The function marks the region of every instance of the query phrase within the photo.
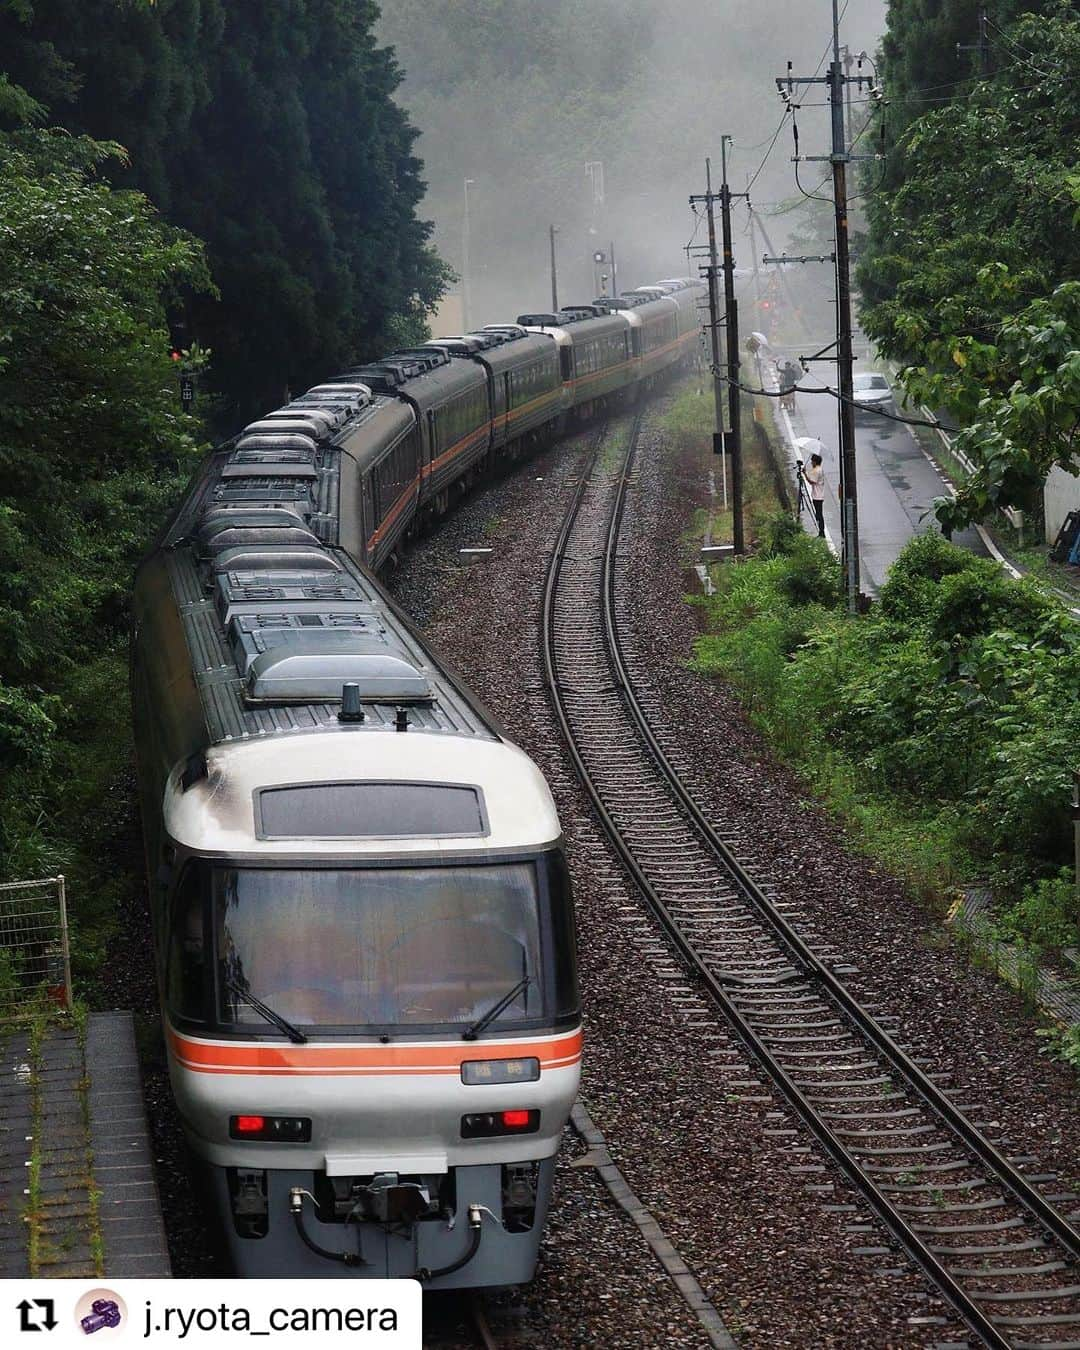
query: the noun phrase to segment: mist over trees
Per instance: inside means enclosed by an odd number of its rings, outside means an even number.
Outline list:
[[[377,10],[371,0],[165,0],[119,4],[114,0],[23,0],[0,5],[0,68],[47,109],[48,122],[125,146],[129,167],[109,166],[112,181],[144,190],[165,218],[203,238],[219,295],[191,298],[178,341],[196,340],[213,349],[212,382],[234,414],[251,415],[356,358],[368,357],[420,332],[425,308],[441,293],[445,271],[428,245],[429,228],[415,213],[424,189],[407,117],[391,98],[399,79],[392,54],[376,45],[372,30]]]
[[[686,198],[704,189],[704,158],[711,154],[718,179],[721,132],[735,135],[730,181],[741,190],[764,156],[782,113],[774,82],[791,58],[797,73],[812,74],[832,34],[830,0],[750,6],[731,0],[706,5],[697,0],[458,0],[438,7],[416,0],[385,3],[378,31],[395,49],[406,79],[398,96],[423,134],[418,145],[430,187],[422,209],[436,220],[435,242],[444,256],[460,271],[465,178],[475,180],[469,190],[473,321],[495,320],[523,308],[548,306],[548,224],[557,224],[562,299],[588,299],[595,293],[591,251],[615,241],[621,285],[633,285],[686,271],[685,245],[694,225]],[[790,162],[792,144],[789,124],[753,189],[755,204],[763,208],[797,195]],[[849,0],[840,33],[856,52],[874,48],[883,25],[884,0]],[[821,107],[806,110],[801,127],[804,153],[825,148],[828,118]],[[598,159],[604,166],[604,202],[594,204],[584,164]],[[749,262],[749,239],[740,235],[741,264]],[[824,102],[824,92],[806,96],[807,104]],[[775,228],[780,245],[787,220]]]

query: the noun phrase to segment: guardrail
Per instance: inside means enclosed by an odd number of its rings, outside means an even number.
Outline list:
[[[65,882],[63,875],[37,880],[0,884],[0,1025],[25,1020],[45,1003],[71,1010],[72,990]]]

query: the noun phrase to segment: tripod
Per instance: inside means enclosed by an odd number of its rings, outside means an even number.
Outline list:
[[[803,460],[796,460],[797,467],[796,472],[798,498],[796,509],[796,519],[801,521],[802,513],[804,507],[816,524],[816,519],[803,471]]]

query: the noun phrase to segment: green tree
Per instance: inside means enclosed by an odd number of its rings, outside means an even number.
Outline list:
[[[979,471],[954,504],[941,502],[938,513],[947,525],[958,525],[1003,505],[1031,506],[1051,464],[1072,465],[1080,407],[1077,367],[1080,334],[1075,285],[1080,278],[1076,228],[1080,94],[1073,74],[1080,61],[1080,23],[1071,7],[1053,6],[1053,14],[1026,15],[1001,33],[1002,58],[998,70],[959,99],[919,117],[908,126],[901,148],[902,180],[873,204],[870,247],[858,270],[864,296],[862,324],[884,353],[906,364],[902,378],[910,394],[958,418]]]
[[[177,286],[207,287],[202,251],[195,241],[162,224],[144,196],[110,188],[98,173],[117,148],[52,132],[25,130],[0,136],[0,626],[6,637],[0,655],[0,875],[23,874],[71,855],[61,820],[77,839],[84,831],[89,803],[127,745],[124,661],[126,598],[131,570],[194,462],[201,440],[198,422],[181,415],[165,317],[166,302]]]
[[[393,99],[399,76],[391,53],[376,46],[372,30],[377,11],[371,0],[240,0],[227,6],[220,0],[84,0],[9,0],[0,10],[2,66],[70,130],[120,142],[128,150],[128,167],[110,166],[112,181],[145,190],[170,221],[204,239],[220,298],[191,295],[185,308],[186,332],[214,350],[213,379],[233,419],[257,412],[294,389],[394,344],[402,335],[419,336],[425,314],[441,294],[448,273],[427,244],[430,228],[415,215],[424,187],[412,148],[415,133]]]

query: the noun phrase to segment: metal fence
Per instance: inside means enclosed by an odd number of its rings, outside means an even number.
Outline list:
[[[44,1006],[72,1008],[72,993],[64,876],[34,881],[0,884],[0,1024],[21,1020]]]

